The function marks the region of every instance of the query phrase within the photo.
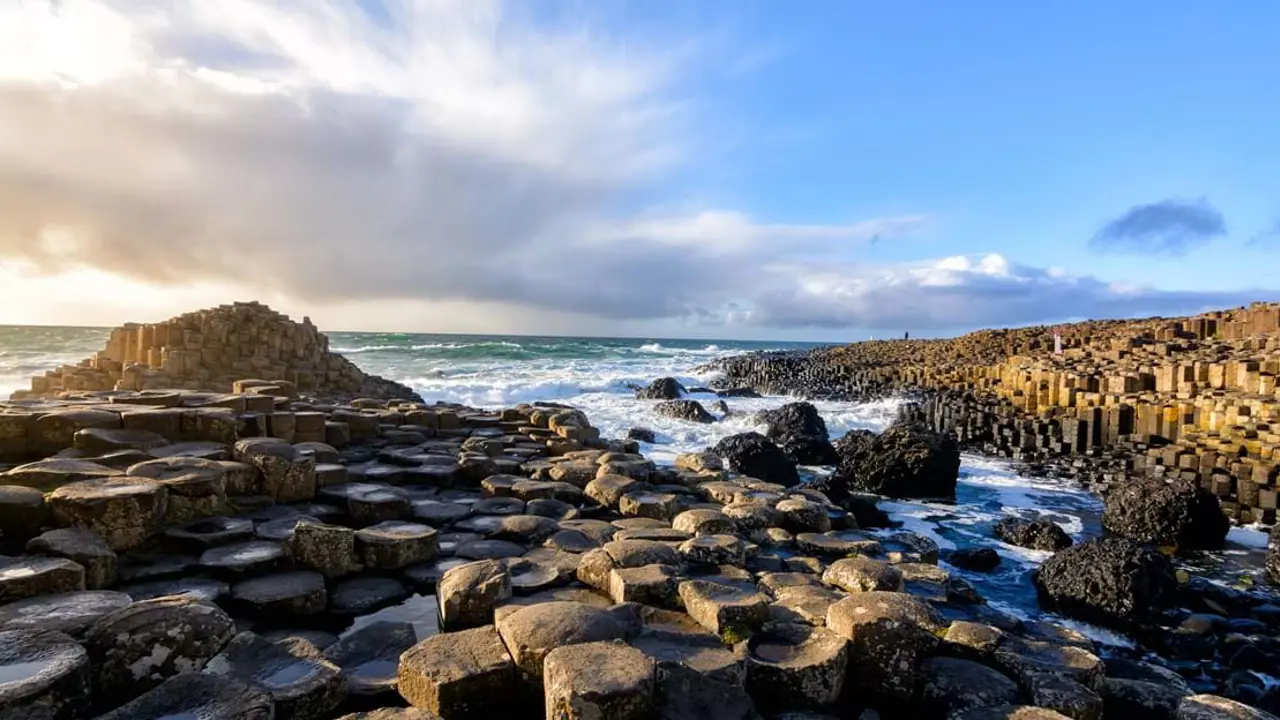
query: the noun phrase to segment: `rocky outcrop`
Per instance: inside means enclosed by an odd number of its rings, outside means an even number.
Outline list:
[[[1036,573],[1035,584],[1043,604],[1064,614],[1090,622],[1114,627],[1129,628],[1151,621],[1172,600],[1177,583],[1171,564],[1156,550],[1127,539],[1117,538],[1100,538],[1080,544],[1057,553],[1043,564]]]
[[[1166,482],[1157,479],[1123,485],[1108,492],[1102,523],[1107,532],[1143,543],[1183,550],[1213,550],[1222,548],[1231,522],[1222,512],[1220,500],[1191,481]]]
[[[758,417],[766,426],[766,436],[778,444],[786,455],[799,465],[834,465],[839,462],[839,457],[829,439],[826,424],[814,406],[807,402],[787,403],[776,410],[763,411]]]
[[[716,418],[707,411],[699,402],[692,400],[669,400],[658,403],[654,409],[658,414],[685,421],[705,424],[715,422]]]
[[[893,425],[880,434],[859,430],[848,432],[834,445],[841,461],[833,474],[824,484],[836,500],[857,492],[872,493],[894,498],[954,499],[960,464],[959,448],[952,438],[913,425]]]
[[[1058,524],[1046,519],[1028,520],[1016,517],[1006,517],[997,522],[994,528],[994,532],[997,538],[1011,545],[1047,552],[1054,552],[1072,546],[1073,540]]]
[[[724,459],[729,468],[738,473],[788,487],[798,484],[799,476],[794,462],[783,453],[781,449],[767,438],[759,433],[749,432],[730,436],[719,441],[712,450],[714,454]]]
[[[237,389],[292,398],[298,391],[329,396],[390,398],[421,400],[411,389],[398,383],[366,374],[347,359],[329,350],[329,340],[305,317],[300,324],[260,303],[237,303],[185,314],[160,323],[128,324],[112,330],[105,348],[75,366],[64,366],[32,379],[31,390],[15,393],[15,398],[50,397],[65,391],[97,391],[112,390],[151,391],[155,400],[165,399],[160,390],[178,388],[226,393]]]
[[[653,381],[647,386],[636,391],[636,398],[641,399],[664,400],[674,400],[682,398],[686,392],[685,388],[676,380],[670,377],[664,377]]]

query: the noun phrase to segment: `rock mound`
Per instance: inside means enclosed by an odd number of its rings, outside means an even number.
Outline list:
[[[1096,624],[1125,628],[1151,620],[1176,592],[1177,582],[1172,566],[1167,559],[1154,549],[1123,538],[1098,538],[1058,552],[1042,565],[1035,576],[1035,584],[1042,603],[1063,613]]]
[[[715,422],[716,418],[707,411],[699,402],[692,400],[667,400],[657,404],[654,409],[659,414],[677,419],[705,424]]]
[[[836,465],[839,461],[839,457],[830,442],[826,425],[815,406],[807,402],[787,403],[778,409],[760,413],[759,419],[767,425],[766,436],[780,445],[785,454],[798,464],[809,465]]]
[[[785,455],[781,449],[766,437],[758,433],[748,432],[733,435],[720,440],[713,449],[714,454],[724,459],[731,470],[752,477],[790,487],[799,483],[799,476],[793,461]]]
[[[388,398],[421,400],[408,386],[365,373],[346,358],[329,350],[329,340],[305,317],[300,324],[258,302],[236,303],[184,314],[163,322],[143,324],[130,323],[112,330],[105,348],[75,365],[66,365],[31,379],[31,390],[14,393],[14,399],[55,396],[63,391],[150,390],[170,387],[221,392],[252,389],[263,394],[290,397],[298,391],[330,396]]]
[[[1209,550],[1222,549],[1230,524],[1217,498],[1193,482],[1177,481],[1170,483],[1156,479],[1126,484],[1107,494],[1105,510],[1102,519],[1103,527],[1110,533],[1144,543],[1183,550]]]
[[[636,395],[638,399],[675,400],[682,398],[687,390],[676,380],[670,377],[664,377],[653,381],[646,387],[637,390]]]
[[[852,492],[867,492],[898,498],[954,499],[960,464],[959,446],[951,437],[914,425],[894,425],[879,434],[858,430],[849,432],[834,445],[840,462],[826,489],[836,494],[832,499],[839,502]]]
[[[994,529],[995,535],[1006,543],[1020,547],[1049,552],[1054,552],[1071,546],[1073,542],[1071,537],[1057,524],[1045,519],[1031,521],[1014,517],[1007,517],[997,522]]]

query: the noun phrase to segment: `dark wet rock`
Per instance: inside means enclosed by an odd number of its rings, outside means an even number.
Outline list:
[[[71,560],[84,568],[86,589],[102,589],[114,586],[118,577],[117,556],[98,534],[82,528],[63,528],[48,531],[28,541],[26,548],[27,553],[57,556]]]
[[[1094,690],[1070,678],[1050,673],[1039,673],[1023,680],[1031,700],[1037,707],[1053,710],[1075,720],[1101,720],[1103,709],[1103,700]]]
[[[1053,552],[1070,547],[1073,543],[1072,539],[1058,524],[1046,519],[1039,519],[1031,521],[1015,517],[1006,517],[997,522],[994,529],[996,535],[1000,540],[1015,546],[1048,552]]]
[[[755,478],[789,487],[799,484],[799,476],[793,461],[784,454],[780,448],[767,438],[759,433],[749,432],[729,436],[719,441],[713,449],[714,453],[725,460],[731,470]]]
[[[854,556],[835,561],[827,567],[822,576],[822,581],[828,585],[839,588],[850,593],[857,593],[875,591],[902,591],[904,581],[903,574],[899,568],[882,561],[862,556]]]
[[[376,611],[405,599],[410,594],[408,589],[401,581],[388,577],[353,577],[338,582],[334,584],[329,595],[329,612],[339,615],[361,615]]]
[[[968,660],[948,657],[933,657],[925,660],[920,664],[919,683],[917,690],[918,703],[932,716],[942,717],[948,714],[973,708],[1016,703],[1019,697],[1018,685],[1002,673],[979,663]]]
[[[76,482],[57,488],[46,498],[52,509],[55,522],[64,527],[80,527],[97,532],[116,552],[136,548],[155,533],[165,515],[169,494],[162,484],[152,480],[120,476]]]
[[[607,611],[583,603],[558,601],[528,606],[500,615],[496,623],[497,630],[517,667],[523,680],[536,686],[541,684],[544,658],[556,648],[577,643],[623,639],[628,629]]]
[[[950,552],[946,558],[947,562],[960,569],[986,573],[995,570],[1000,564],[1001,560],[998,554],[991,548],[963,548]]]
[[[18,546],[38,534],[43,526],[50,518],[50,510],[46,507],[43,493],[37,489],[16,485],[0,485],[0,536],[6,544]]]
[[[56,557],[26,556],[15,558],[0,557],[0,603],[8,603],[38,596],[79,591],[85,590],[85,573],[83,567],[73,561]]]
[[[670,377],[664,377],[653,381],[647,386],[637,391],[635,396],[639,399],[672,400],[682,398],[686,390],[678,381]]]
[[[680,399],[682,400],[669,400],[658,403],[654,406],[654,410],[657,414],[685,421],[706,424],[715,422],[716,418],[712,415],[698,402],[694,400]]]
[[[1101,681],[1099,692],[1108,711],[1124,717],[1139,720],[1161,720],[1175,716],[1178,707],[1182,699],[1193,694],[1186,682],[1175,672],[1149,663],[1118,658],[1105,660],[1106,677]]]
[[[819,709],[833,706],[840,696],[844,686],[848,661],[848,644],[845,638],[827,630],[796,623],[767,623],[748,643],[746,688],[761,709],[770,710]]]
[[[1100,538],[1060,551],[1043,564],[1036,574],[1035,584],[1042,603],[1068,615],[1089,622],[1123,628],[1152,619],[1173,596],[1178,584],[1169,561],[1153,549],[1123,538]]]
[[[198,565],[198,558],[190,555],[141,553],[126,555],[122,559],[118,574],[121,582],[130,583],[164,579],[175,579],[195,572]]]
[[[858,689],[880,697],[903,700],[911,699],[918,682],[921,663],[938,645],[938,635],[946,626],[937,611],[922,601],[904,593],[873,591],[853,594],[830,607],[827,618],[827,628],[850,641],[850,680]]]
[[[593,642],[557,648],[546,656],[544,677],[546,716],[568,720],[594,720],[601,717],[616,720],[641,720],[653,714],[655,702],[653,661],[643,653],[626,645],[608,642]]]
[[[758,418],[767,425],[766,436],[778,444],[795,463],[805,465],[834,465],[839,462],[839,457],[829,440],[826,424],[814,406],[807,402],[786,403],[778,409],[761,412]]]
[[[0,633],[0,716],[8,720],[41,720],[85,717],[89,711],[91,692],[91,673],[88,653],[68,635],[57,631],[5,627]]]
[[[576,563],[560,562],[565,558],[576,558],[576,555],[565,553],[556,553],[552,551],[549,558],[540,560],[535,557],[514,558],[507,561],[508,573],[511,579],[513,593],[519,595],[531,595],[567,583],[572,580],[576,567]]]
[[[218,653],[234,634],[234,621],[216,605],[184,596],[159,598],[134,603],[100,618],[87,633],[86,645],[92,659],[95,701],[109,707],[138,696],[178,673],[200,671],[207,661]]]
[[[288,638],[278,642],[271,642],[253,632],[242,632],[232,638],[223,650],[205,665],[203,672],[210,675],[233,678],[250,684],[270,694],[275,706],[276,718],[303,720],[326,717],[341,703],[346,694],[346,686],[339,667],[326,659],[314,645],[302,638]]]
[[[1107,532],[1142,543],[1185,550],[1215,550],[1222,549],[1230,523],[1217,497],[1202,488],[1194,481],[1165,482],[1159,478],[1124,483],[1108,492],[1101,524]]]
[[[657,442],[657,437],[653,430],[641,427],[634,427],[629,429],[626,435],[626,439],[652,444]]]
[[[188,595],[194,598],[210,602],[219,601],[230,593],[230,586],[222,581],[203,578],[180,578],[171,580],[156,580],[122,586],[121,591],[129,595],[133,601],[147,600],[170,595]]]
[[[527,551],[523,545],[504,540],[475,540],[461,544],[457,547],[454,553],[457,557],[470,560],[480,560],[519,557]]]
[[[254,534],[254,526],[251,520],[243,518],[232,518],[220,516],[198,519],[181,526],[167,530],[165,536],[178,552],[200,553],[215,546],[246,540]]]
[[[253,540],[212,548],[200,555],[199,566],[209,573],[231,580],[267,574],[285,569],[291,557],[283,543],[261,540]]]
[[[386,521],[408,519],[413,513],[412,504],[407,493],[402,489],[374,483],[350,483],[346,498],[347,510],[353,522],[358,526],[362,527]]]
[[[276,630],[269,630],[259,633],[263,638],[271,642],[277,642],[290,638],[296,638],[305,639],[321,651],[336,643],[339,638],[331,633],[320,630],[308,629],[278,629]]]
[[[960,464],[959,448],[953,438],[913,425],[895,425],[878,434],[863,430],[852,430],[834,444],[841,461],[833,474],[817,486],[839,505],[852,493],[865,492],[896,498],[954,499]]]
[[[438,532],[427,525],[398,521],[388,521],[359,530],[355,534],[355,544],[357,555],[365,567],[371,569],[392,570],[426,562],[434,558],[438,552]]]
[[[359,568],[356,553],[356,532],[343,526],[326,524],[310,519],[303,519],[296,522],[289,545],[294,558],[299,565],[316,570],[329,578],[337,578],[348,574]]]
[[[504,564],[496,560],[481,560],[449,569],[438,582],[437,591],[442,629],[449,631],[478,627],[492,622],[495,607],[512,595],[510,576]]]
[[[414,626],[407,622],[376,621],[346,634],[323,652],[326,658],[340,667],[351,695],[370,697],[395,694],[399,657],[417,642]]]
[[[37,596],[0,606],[0,630],[51,630],[77,637],[101,617],[129,605],[133,601],[129,595],[120,592],[97,590]]]
[[[302,521],[306,520],[316,522],[324,522],[316,517],[297,513],[284,517],[261,522],[255,525],[253,535],[260,539],[281,542],[291,541],[294,537],[297,525]]]
[[[231,600],[247,614],[252,617],[270,619],[285,619],[318,615],[326,610],[328,599],[324,576],[318,572],[304,571],[295,571],[245,580],[234,585],[231,591]]]
[[[993,655],[993,664],[999,667],[1028,687],[1037,676],[1046,675],[1069,678],[1090,688],[1098,687],[1106,669],[1100,659],[1092,653],[1079,647],[1058,645],[1054,643],[1005,637]]]
[[[580,514],[577,508],[568,502],[552,498],[537,498],[529,501],[526,506],[526,514],[547,518],[556,521],[578,518]]]
[[[756,711],[751,697],[742,689],[741,684],[716,680],[683,665],[657,660],[656,691],[658,714],[664,720],[758,720],[760,716]]]
[[[758,592],[706,580],[685,580],[678,585],[679,595],[688,615],[709,631],[726,638],[737,638],[744,637],[769,619],[768,598]]]
[[[438,527],[460,520],[470,515],[471,511],[469,507],[456,503],[431,500],[420,500],[412,502],[412,514],[415,519],[431,524]]]
[[[238,720],[273,720],[276,716],[270,694],[245,682],[192,671],[173,677],[141,696],[107,714],[100,716],[95,720],[183,720],[199,718],[234,718]]]
[[[559,530],[559,523],[552,519],[535,515],[521,514],[502,518],[497,528],[491,535],[492,539],[504,540],[519,543],[537,545]]]
[[[1177,720],[1275,720],[1276,716],[1245,704],[1217,696],[1201,694],[1187,697],[1180,702],[1176,716]]]
[[[939,559],[939,548],[936,542],[927,536],[918,533],[908,532],[899,532],[884,538],[880,540],[885,557],[892,563],[921,563],[936,564]]]
[[[887,513],[879,508],[877,496],[860,493],[855,493],[844,496],[838,504],[852,515],[859,528],[891,528],[899,525],[890,519]],[[814,483],[818,485],[823,483]]]
[[[739,645],[735,648],[726,647],[720,638],[707,632],[687,616],[671,613],[680,617],[670,620],[661,616],[656,617],[650,612],[644,619],[643,630],[629,643],[654,660],[661,676],[683,669],[697,674],[700,679],[709,682],[719,682],[738,687],[743,685],[746,677],[745,647]]]
[[[516,678],[515,665],[493,625],[468,630],[440,634],[427,638],[401,655],[398,672],[398,691],[410,704],[447,718],[482,717],[495,717],[511,704]]]

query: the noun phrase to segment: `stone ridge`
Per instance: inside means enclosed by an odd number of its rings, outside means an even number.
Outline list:
[[[867,399],[925,391],[924,403],[906,408],[906,415],[952,433],[971,447],[1033,463],[1060,458],[1093,459],[1091,479],[1112,482],[1137,475],[1193,479],[1223,500],[1226,512],[1242,522],[1274,519],[1277,502],[1277,476],[1280,465],[1280,303],[1255,303],[1250,306],[1189,317],[1091,321],[1066,325],[984,330],[951,339],[875,341],[804,352],[737,356],[701,369],[722,371],[719,387],[749,386],[759,391],[822,398]],[[1061,337],[1061,353],[1055,352],[1055,332]],[[1058,463],[1058,467],[1079,467],[1080,462]]]
[[[289,385],[289,389],[327,396],[421,400],[409,387],[362,371],[354,363],[329,349],[329,340],[305,316],[300,324],[258,302],[238,303],[183,314],[161,323],[129,323],[112,330],[105,348],[75,365],[66,365],[32,378],[30,390],[15,392],[14,399],[56,396],[67,391],[132,391],[168,389],[231,392],[239,380],[244,385]]]

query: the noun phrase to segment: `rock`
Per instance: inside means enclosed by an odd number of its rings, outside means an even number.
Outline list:
[[[149,478],[164,485],[168,492],[168,503],[164,519],[167,524],[183,523],[192,519],[215,515],[226,510],[227,473],[221,462],[193,457],[173,457],[148,461],[131,466],[128,471],[129,476]]]
[[[234,460],[256,467],[260,474],[260,492],[279,502],[292,502],[313,499],[316,493],[316,481],[315,476],[316,458],[309,454],[299,454],[293,446],[284,440],[273,438],[255,437],[236,441],[234,448]]]
[[[1004,633],[996,627],[969,621],[958,620],[951,623],[943,637],[949,651],[962,657],[986,660],[993,654],[1004,637]]]
[[[26,552],[34,554],[51,555],[66,558],[82,566],[85,574],[85,587],[91,590],[108,588],[114,586],[117,580],[117,556],[95,532],[80,528],[64,528],[48,531],[32,539],[26,544]]]
[[[998,554],[991,548],[963,548],[951,552],[946,559],[950,564],[960,569],[986,573],[992,571],[1000,565],[1001,560]]]
[[[400,569],[411,565],[426,562],[434,558],[438,552],[438,532],[427,525],[397,521],[388,521],[359,530],[355,533],[356,547],[360,560],[366,568],[386,570]]]
[[[913,425],[893,425],[880,434],[859,430],[849,432],[834,445],[841,459],[836,470],[821,489],[837,504],[851,493],[868,492],[894,498],[909,498],[954,500],[961,455],[953,438]]]
[[[441,629],[451,631],[482,626],[493,622],[494,609],[503,601],[512,596],[511,578],[502,562],[495,560],[481,560],[449,569],[438,582],[437,593],[440,609]]]
[[[408,519],[413,513],[412,504],[406,492],[398,488],[371,483],[351,483],[346,497],[347,511],[356,525],[362,527],[392,520]]]
[[[260,540],[251,540],[244,542],[217,547],[205,551],[200,557],[198,565],[207,572],[231,581],[247,577],[266,574],[284,569],[290,559],[286,547],[280,542]]]
[[[858,689],[876,696],[890,699],[907,700],[912,696],[918,683],[921,663],[939,645],[937,634],[946,627],[935,609],[906,593],[873,591],[854,594],[831,606],[827,616],[827,628],[850,641],[850,680]]]
[[[743,566],[746,561],[746,544],[734,534],[721,534],[719,535],[702,535],[683,542],[678,549],[681,556],[686,562],[696,565],[724,565]]]
[[[16,485],[0,485],[0,537],[7,544],[20,544],[37,535],[50,516],[49,510],[45,505],[44,494],[37,489]]]
[[[197,553],[202,553],[215,546],[247,540],[254,534],[254,526],[252,520],[245,518],[233,518],[222,516],[214,516],[200,519],[175,528],[171,528],[165,532],[165,538],[177,551]]]
[[[231,600],[247,614],[255,618],[282,620],[321,614],[326,610],[328,599],[324,576],[318,572],[296,571],[254,578],[237,583],[231,588]]]
[[[238,720],[275,720],[274,704],[270,694],[245,682],[197,672],[179,674],[114,711],[100,716],[95,720],[181,720],[199,718],[234,718]]]
[[[545,657],[556,648],[580,643],[624,639],[628,629],[608,611],[578,602],[556,601],[527,606],[501,615],[496,622],[496,628],[515,664],[523,681],[538,687],[542,684]]]
[[[1134,720],[1161,720],[1175,716],[1182,699],[1193,694],[1185,681],[1177,673],[1158,666],[1138,661],[1122,659],[1109,659],[1105,661],[1106,676],[1101,681],[1099,692],[1108,711]]]
[[[94,531],[116,552],[132,549],[142,544],[158,530],[167,510],[168,493],[164,485],[151,480],[121,476],[75,482],[55,489],[47,498],[53,512],[54,520],[62,527],[79,527]]]
[[[81,452],[92,455],[106,454],[120,450],[135,450],[146,451],[168,445],[169,441],[161,435],[146,430],[103,427],[89,427],[77,431],[73,437],[72,447]]]
[[[1060,551],[1044,563],[1037,572],[1034,581],[1042,603],[1068,615],[1089,622],[1123,628],[1152,619],[1172,597],[1178,585],[1173,570],[1167,559],[1152,549],[1122,538],[1100,538]]]
[[[685,421],[706,424],[715,422],[716,418],[708,412],[699,402],[692,400],[667,400],[654,405],[654,410],[657,414]]]
[[[1179,704],[1176,716],[1177,720],[1276,720],[1274,715],[1235,701],[1212,695],[1200,694],[1184,698]]]
[[[85,590],[84,567],[64,558],[29,556],[10,558],[0,556],[0,604],[14,602],[32,597]]]
[[[270,694],[275,707],[276,717],[303,720],[327,717],[346,697],[346,686],[340,670],[335,664],[327,660],[313,644],[303,638],[289,638],[276,642],[271,642],[252,632],[243,632],[234,636],[220,653],[208,661],[203,670],[205,674],[236,679],[250,684]]]
[[[86,629],[103,616],[129,605],[132,601],[129,595],[119,592],[99,590],[63,593],[37,596],[0,606],[0,629],[9,630],[57,631],[72,636],[80,636]]]
[[[666,565],[652,564],[633,568],[614,567],[609,573],[607,590],[615,603],[633,602],[658,607],[678,607],[678,575],[672,567]]]
[[[711,632],[726,638],[742,638],[768,620],[768,598],[757,592],[750,592],[740,588],[703,580],[685,580],[678,585],[679,595],[690,617]]]
[[[1020,547],[1049,552],[1053,552],[1070,547],[1073,543],[1072,538],[1058,525],[1050,520],[1042,519],[1031,521],[1015,517],[1006,517],[997,522],[994,529],[997,537],[1006,543]]]
[[[634,427],[627,430],[626,439],[652,444],[657,442],[657,437],[653,430],[641,427]]]
[[[427,710],[419,708],[405,708],[389,707],[369,711],[352,713],[342,716],[337,720],[442,720],[439,716]]]
[[[1105,666],[1096,655],[1080,647],[1058,645],[1048,642],[1005,637],[992,656],[993,663],[1020,681],[1024,686],[1031,687],[1038,676],[1047,675],[1072,679],[1090,688],[1097,687],[1103,676]]]
[[[1102,523],[1106,532],[1142,543],[1185,550],[1217,550],[1222,548],[1230,525],[1218,498],[1191,481],[1166,482],[1160,479],[1126,482],[1107,493]]]
[[[211,602],[218,602],[230,594],[231,588],[226,582],[202,578],[182,578],[175,580],[161,580],[125,585],[120,590],[127,594],[136,602],[171,595],[188,595],[194,598]]]
[[[774,508],[782,515],[782,527],[793,533],[816,532],[828,532],[831,528],[831,521],[828,508],[816,502],[801,498],[792,497],[780,500]]]
[[[7,628],[0,632],[0,717],[15,720],[36,720],[86,717],[90,708],[91,684],[89,654],[68,635],[58,631]]]
[[[100,618],[89,631],[86,641],[93,667],[95,702],[111,707],[140,695],[179,673],[200,671],[208,660],[217,654],[235,633],[234,621],[215,605],[187,597],[170,596],[135,603]]]
[[[947,720],[1073,720],[1052,710],[1030,706],[1021,706],[1010,704],[978,707],[954,713]]]
[[[1015,682],[999,672],[976,662],[950,657],[931,657],[920,663],[919,682],[917,693],[918,702],[932,716],[940,717],[977,707],[995,706],[1015,703],[1019,696],[1019,688]]]
[[[713,449],[714,453],[725,460],[731,470],[738,473],[788,487],[796,486],[799,482],[799,476],[794,463],[775,444],[759,433],[749,432],[729,436],[719,441]]]
[[[777,409],[761,412],[758,418],[766,424],[766,436],[778,444],[786,455],[799,465],[836,465],[840,460],[829,439],[826,425],[814,406],[806,401],[786,404]]]
[[[758,720],[760,716],[756,711],[752,699],[738,684],[714,680],[685,666],[659,662],[657,675],[656,690],[659,717],[665,720]]]
[[[647,386],[635,392],[637,399],[670,400],[680,399],[686,392],[684,387],[672,377],[664,377],[653,381]]]
[[[339,578],[359,568],[356,557],[356,533],[349,528],[325,524],[312,519],[303,518],[296,522],[289,544],[295,560],[301,565],[318,571],[328,578]]]
[[[338,582],[334,585],[329,597],[329,613],[337,615],[364,615],[398,603],[410,595],[408,588],[400,581],[394,578],[370,576],[349,578]]]
[[[495,628],[488,626],[469,630],[439,634],[425,639],[401,655],[398,670],[398,691],[412,706],[424,709],[446,718],[497,717],[509,703],[516,684],[515,666]]]
[[[746,675],[745,660],[745,646],[740,644],[732,648],[726,647],[719,637],[708,633],[688,616],[682,614],[668,613],[676,618],[666,620],[645,609],[644,627],[630,644],[652,658],[657,666],[659,679],[681,669],[696,673],[703,681],[724,683],[731,686],[740,687],[744,684]]]
[[[748,641],[746,688],[760,708],[768,710],[819,709],[835,705],[844,687],[848,658],[848,644],[845,639],[827,630],[794,623],[774,623],[770,622]]]
[[[546,656],[544,680],[546,717],[564,720],[644,720],[654,713],[654,664],[643,652],[619,643],[594,642],[557,648]]]
[[[365,697],[381,696],[395,692],[398,675],[398,665],[401,654],[410,649],[417,641],[413,623],[378,621],[350,631],[324,651],[325,657],[340,667],[349,692],[353,695]]]
[[[1076,720],[1100,720],[1103,712],[1103,699],[1091,689],[1072,679],[1048,673],[1038,673],[1024,680],[1024,684],[1028,687],[1031,700],[1037,707],[1053,710]]]
[[[490,536],[494,539],[533,545],[539,544],[559,530],[559,523],[554,520],[536,515],[526,514],[519,514],[501,518],[496,528]]]
[[[49,458],[16,467],[0,476],[6,484],[18,485],[45,491],[51,490],[73,482],[123,475],[123,471],[90,461],[55,458]]]
[[[705,508],[696,508],[679,513],[672,521],[673,529],[693,535],[716,535],[736,532],[736,526],[734,521],[719,511]]]
[[[828,585],[839,588],[850,593],[857,593],[875,591],[901,591],[903,587],[903,575],[899,569],[885,562],[862,556],[853,556],[836,561],[827,567],[822,576],[822,581]]]
[[[454,552],[457,557],[472,560],[500,559],[518,557],[525,553],[526,549],[523,545],[503,540],[472,540],[458,545]],[[500,524],[500,519],[495,524]]]

